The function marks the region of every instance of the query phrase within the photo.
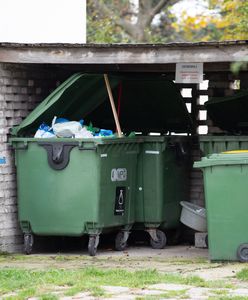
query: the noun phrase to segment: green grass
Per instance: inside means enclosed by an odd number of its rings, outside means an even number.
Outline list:
[[[184,277],[178,274],[166,274],[160,273],[155,270],[148,270],[131,272],[121,269],[114,269],[104,270],[95,268],[75,269],[63,269],[39,270],[17,269],[5,268],[0,270],[0,296],[12,292],[18,293],[15,299],[23,299],[32,296],[48,293],[48,294],[57,287],[66,287],[66,294],[71,296],[81,291],[88,291],[97,296],[103,296],[105,291],[99,287],[106,285],[111,285],[128,287],[133,288],[143,288],[150,284],[161,283],[171,283],[186,284],[198,286],[205,286],[206,282],[202,279],[196,276]]]
[[[43,294],[45,295],[40,295],[39,298],[41,300],[57,300],[60,298],[58,296],[51,294]]]
[[[228,292],[228,290],[225,290],[221,289],[219,290],[212,290],[211,293],[216,295],[217,297],[217,295],[220,296],[227,296]]]
[[[68,296],[72,296],[80,292],[90,292],[92,296],[99,297],[106,296],[105,291],[100,287],[105,285],[129,287],[130,288],[145,288],[146,286],[158,283],[165,283],[184,284],[192,286],[214,288],[233,287],[224,281],[206,281],[198,276],[184,276],[180,274],[172,273],[162,273],[153,269],[141,270],[132,272],[124,269],[104,269],[88,267],[84,268],[68,269],[59,268],[57,269],[42,270],[18,268],[0,268],[0,297],[9,293],[17,293],[11,297],[11,299],[20,300],[33,296],[38,296],[42,299],[56,299],[50,297],[57,297],[52,292],[56,291]],[[165,294],[164,298],[169,297],[169,292]]]
[[[236,274],[237,279],[244,281],[248,281],[248,268],[243,268],[241,271]]]

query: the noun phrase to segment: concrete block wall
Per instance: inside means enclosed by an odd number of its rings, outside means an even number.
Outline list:
[[[63,80],[69,76],[68,72],[58,71],[54,66],[36,65],[0,64],[0,252],[17,252],[22,251],[22,235],[18,224],[17,211],[16,186],[16,172],[14,162],[14,155],[13,151],[8,144],[8,137],[10,128],[20,123],[55,87]]]

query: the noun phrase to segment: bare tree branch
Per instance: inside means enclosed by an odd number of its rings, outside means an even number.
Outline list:
[[[177,0],[160,0],[160,2],[154,7],[153,8],[149,13],[149,16],[147,20],[147,26],[151,23],[156,14],[157,14],[164,8],[177,2],[179,1]]]
[[[94,4],[98,11],[102,12],[105,16],[109,16],[113,15],[114,12],[105,5],[103,1],[96,0],[92,0]],[[115,21],[117,25],[121,27],[131,36],[132,36],[133,30],[133,24],[132,24],[128,22],[124,19],[118,19],[118,17]]]
[[[139,6],[138,13],[134,13],[137,17],[137,22],[134,24],[128,19],[123,15],[119,14],[116,18],[116,11],[109,8],[105,1],[97,0],[91,0],[99,14],[105,17],[115,17],[114,20],[115,24],[123,29],[126,33],[128,35],[133,39],[138,42],[147,42],[147,30],[151,24],[154,17],[164,9],[169,6],[174,4],[180,0],[159,0],[156,5],[152,6],[153,1],[149,0],[139,0]],[[121,6],[119,10],[119,8],[115,7],[122,13]],[[125,12],[129,12],[126,6]]]

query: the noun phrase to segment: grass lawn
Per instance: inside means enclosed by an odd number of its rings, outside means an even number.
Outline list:
[[[137,296],[135,300],[172,299],[190,299],[187,292],[191,288],[201,288],[207,290],[211,289],[211,293],[207,299],[212,300],[248,300],[248,297],[240,296],[230,296],[229,291],[236,288],[230,280],[204,280],[199,276],[187,274],[187,275],[176,272],[162,272],[155,269],[134,270],[129,270],[124,267],[108,268],[103,264],[110,258],[99,259],[99,266],[90,267],[89,265],[74,267],[80,259],[88,261],[89,263],[98,260],[77,256],[56,256],[52,259],[57,263],[61,263],[60,267],[55,267],[51,266],[42,268],[42,263],[52,258],[43,256],[37,257],[33,256],[9,255],[0,255],[0,263],[5,261],[5,265],[0,266],[0,298],[9,300],[22,299],[27,299],[31,297],[36,297],[42,300],[48,300],[59,299],[65,296],[72,296],[81,293],[87,293],[97,299],[101,298],[110,299],[113,295],[109,294],[105,286],[127,288],[132,291],[150,289],[150,286],[156,284],[173,284],[182,286],[181,290],[164,290],[158,295],[149,295]],[[185,265],[192,267],[192,263],[196,269],[206,263],[196,258],[196,261],[190,260],[178,261],[178,266]],[[244,268],[232,279],[247,283],[248,289],[248,268]],[[32,265],[28,268],[17,264],[21,261],[27,262],[38,261],[40,265],[33,267]],[[64,261],[75,263],[71,266],[65,267]],[[16,261],[17,265],[13,266],[12,261]],[[172,265],[177,262],[172,258]],[[161,264],[170,262],[163,262],[161,258]],[[9,260],[9,266],[6,264]],[[216,268],[215,264],[212,269]]]

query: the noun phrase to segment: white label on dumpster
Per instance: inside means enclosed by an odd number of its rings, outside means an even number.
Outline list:
[[[112,169],[111,174],[111,181],[126,181],[127,179],[127,169],[125,168],[120,168],[116,169]]]
[[[145,153],[148,154],[153,154],[157,155],[161,153],[158,151],[154,151],[146,150]]]
[[[176,75],[175,82],[178,83],[201,83],[203,80],[203,63],[177,63],[176,66]]]

